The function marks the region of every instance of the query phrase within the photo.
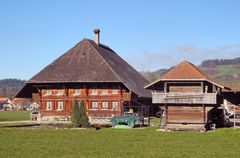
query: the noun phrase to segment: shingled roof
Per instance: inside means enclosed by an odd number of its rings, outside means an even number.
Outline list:
[[[174,67],[168,72],[159,79],[154,82],[149,84],[150,85],[145,86],[145,88],[148,88],[157,83],[161,81],[177,80],[181,81],[183,80],[185,81],[192,80],[196,81],[201,80],[209,82],[221,88],[224,88],[229,89],[228,87],[224,87],[224,86],[215,81],[210,77],[204,73],[198,68],[193,64],[187,61],[183,61]]]
[[[78,83],[89,82],[87,83],[96,82],[120,82],[124,84],[130,90],[136,94],[140,97],[149,97],[150,93],[144,89],[144,85],[148,84],[148,81],[142,76],[131,66],[113,51],[113,50],[106,46],[101,44],[97,44],[93,41],[89,39],[84,39],[72,48],[49,65],[33,77],[27,82],[26,86],[30,84],[49,83]]]

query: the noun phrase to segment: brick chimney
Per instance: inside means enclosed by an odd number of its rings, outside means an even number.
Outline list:
[[[94,40],[97,45],[101,44],[100,43],[100,29],[95,29],[93,30],[94,34]]]

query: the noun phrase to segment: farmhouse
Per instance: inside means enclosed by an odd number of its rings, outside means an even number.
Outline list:
[[[32,97],[35,101],[39,101],[41,110],[40,112],[42,120],[50,121],[53,120],[69,120],[71,113],[73,102],[82,100],[85,102],[87,113],[91,122],[94,123],[101,121],[105,121],[112,117],[113,115],[118,116],[131,109],[139,113],[145,111],[141,109],[146,108],[147,102],[151,102],[150,92],[144,89],[144,85],[148,84],[148,81],[143,77],[131,66],[109,47],[100,43],[100,29],[94,29],[94,40],[84,39],[37,74],[29,80],[23,88],[19,92],[15,97],[28,98]]]
[[[204,130],[207,123],[211,120],[213,116],[214,110],[222,104],[223,100],[223,90],[231,90],[218,83],[202,72],[195,66],[191,62],[184,61],[177,65],[159,79],[144,88],[152,90],[152,103],[157,104],[161,106],[165,109],[164,114],[165,112],[164,118],[165,122],[163,128],[173,130]]]

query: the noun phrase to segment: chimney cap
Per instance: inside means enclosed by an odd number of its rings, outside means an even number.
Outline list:
[[[100,33],[100,29],[97,28],[92,31],[95,33]]]

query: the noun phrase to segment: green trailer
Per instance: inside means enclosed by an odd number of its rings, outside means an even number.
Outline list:
[[[140,117],[132,115],[124,115],[122,116],[114,116],[111,120],[112,127],[117,128],[125,128],[126,126],[132,128],[135,126],[136,122],[140,121]]]

